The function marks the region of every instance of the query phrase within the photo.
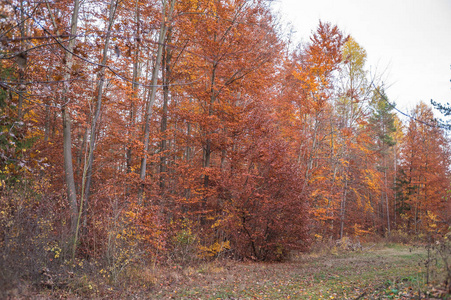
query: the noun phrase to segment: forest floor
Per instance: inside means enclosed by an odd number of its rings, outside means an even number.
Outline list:
[[[275,263],[239,262],[228,260],[220,260],[201,263],[194,266],[175,266],[163,268],[159,267],[147,269],[141,266],[134,270],[139,274],[140,280],[130,281],[125,285],[115,285],[99,293],[100,285],[95,285],[91,293],[85,289],[84,294],[77,293],[80,298],[117,299],[115,298],[136,299],[451,299],[450,295],[446,295],[440,284],[443,280],[439,270],[430,264],[428,273],[426,269],[427,252],[425,248],[397,245],[377,246],[357,251],[320,254],[294,254],[287,262]],[[41,291],[36,298],[77,298],[76,294],[55,290]]]
[[[151,294],[150,298],[173,299],[418,299],[419,294],[421,299],[446,298],[445,294],[438,289],[426,284],[425,260],[426,256],[426,250],[419,248],[412,248],[405,246],[394,245],[380,249],[338,254],[318,255],[295,254],[290,261],[282,263],[240,263],[228,262],[204,264],[197,268],[189,268],[180,274],[175,273],[158,289]]]

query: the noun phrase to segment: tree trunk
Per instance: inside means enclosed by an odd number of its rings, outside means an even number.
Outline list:
[[[139,6],[138,1],[136,1],[135,16],[135,21],[137,25],[136,35],[135,38],[136,42],[135,47],[133,69],[132,82],[133,80],[132,86],[133,96],[130,106],[129,117],[130,119],[128,135],[129,135],[128,143],[126,151],[126,172],[128,175],[131,171],[132,165],[132,137],[135,124],[135,116],[136,114],[135,109],[135,105],[134,101],[138,96],[138,85],[137,83],[140,71],[139,70],[139,57],[140,45],[139,38],[140,32],[139,27],[140,21]],[[127,187],[126,195],[129,196],[129,187]]]
[[[215,86],[216,74],[217,64],[216,61],[213,65],[212,75],[211,79],[210,94],[211,92],[209,107],[209,116],[213,116],[213,106],[216,99],[217,94],[216,96]],[[204,150],[204,157],[203,166],[204,168],[208,168],[210,167],[211,159],[211,155],[212,151],[211,146],[211,140],[209,136],[208,137],[209,132],[207,132],[207,137],[206,144]],[[206,174],[204,178],[204,186],[207,188],[209,184],[209,176]]]
[[[26,57],[27,54],[25,50],[26,46],[24,40],[21,40],[21,44],[20,49],[22,57],[20,61],[24,63],[19,64],[18,75],[18,83],[19,81],[18,90],[18,104],[17,108],[18,116],[18,120],[22,122],[23,114],[23,96],[25,89],[22,84],[24,80],[25,70],[27,62]],[[23,1],[20,1],[20,23],[19,25],[21,38],[26,37],[25,22],[26,22],[25,17],[25,13],[23,5]]]
[[[384,172],[385,190],[385,198],[386,204],[387,222],[387,228],[388,234],[389,236],[391,231],[390,226],[390,220],[389,205],[387,189],[388,189],[387,182],[387,173],[386,168]]]
[[[343,237],[344,231],[345,213],[346,209],[347,187],[348,183],[347,174],[345,176],[345,183],[341,205],[340,218],[340,239],[344,238]]]
[[[160,148],[161,157],[160,158],[160,189],[163,191],[165,187],[165,178],[167,170],[167,158],[166,154],[167,146],[167,138],[166,134],[167,126],[167,118],[169,95],[169,82],[171,70],[170,66],[170,62],[172,58],[172,54],[169,48],[165,47],[165,57],[163,61],[163,108],[161,124],[161,130],[162,138]],[[167,43],[170,43],[171,39],[171,28],[169,28],[168,31]]]
[[[395,143],[394,148],[394,173],[393,186],[396,187],[397,175],[397,148]],[[397,226],[397,224],[396,226],[397,220],[397,194],[395,189],[394,198],[394,226],[396,230]]]
[[[156,59],[154,67],[152,74],[151,83],[151,88],[149,98],[147,104],[145,123],[143,149],[143,156],[141,161],[140,176],[141,183],[138,194],[138,204],[141,205],[142,204],[144,189],[146,172],[147,158],[147,154],[149,147],[150,125],[150,118],[152,114],[152,108],[155,101],[157,86],[159,70],[162,58],[163,46],[166,34],[167,29],[165,20],[166,18],[166,0],[164,0],[162,7],[162,17],[160,30],[159,35],[157,53]],[[170,7],[168,14],[170,23],[173,7],[174,9],[175,0],[171,0]]]
[[[46,104],[45,111],[45,120],[44,137],[44,141],[47,142],[49,138],[50,126],[50,107],[47,105]]]
[[[84,202],[88,203],[88,199],[91,181],[92,173],[93,155],[95,147],[96,133],[96,127],[100,115],[102,95],[104,80],[105,67],[102,67],[100,71],[98,84],[97,85],[97,103],[95,113],[91,122],[91,128],[89,144],[89,152],[86,166],[86,159],[82,179],[82,185],[81,198],[77,217],[73,249],[73,257],[75,256],[76,248],[79,236],[80,221],[82,217],[83,211],[86,215],[87,211],[86,206]],[[102,65],[106,64],[109,41],[111,29],[113,23],[117,5],[113,5],[115,0],[111,0],[109,16],[109,22],[103,54]]]
[[[77,197],[76,192],[72,160],[72,155],[71,148],[72,144],[71,139],[71,123],[70,114],[67,107],[63,107],[62,111],[63,121],[63,146],[64,164],[65,176],[67,191],[67,195],[69,202],[71,214],[71,234],[75,237],[76,228],[78,213]]]
[[[67,98],[69,87],[69,85],[64,85],[62,95],[62,110],[63,132],[63,146],[64,162],[65,178],[67,190],[67,195],[71,212],[71,232],[74,238],[75,237],[78,212],[77,207],[77,199],[74,176],[73,170],[72,155],[71,146],[72,148],[71,129],[71,118]],[[65,55],[66,67],[66,72],[63,79],[66,82],[70,79],[73,62],[72,50],[73,51],[76,39],[79,8],[79,0],[74,0],[74,7],[71,22],[71,35],[73,38],[69,41]]]
[[[84,167],[86,168],[83,180],[86,180],[85,185],[81,187],[83,191],[81,205],[82,207],[84,201],[87,204],[89,200],[89,196],[90,188],[92,180],[92,169],[94,156],[94,152],[96,144],[96,140],[97,126],[101,111],[102,105],[102,99],[103,89],[105,78],[105,65],[107,61],[108,55],[108,49],[110,40],[111,30],[113,25],[118,4],[118,0],[111,0],[110,4],[109,19],[103,52],[103,57],[101,63],[102,66],[99,72],[99,80],[96,89],[97,93],[96,98],[96,107],[95,112],[93,118],[91,122],[91,129],[89,143],[89,149],[88,164]]]

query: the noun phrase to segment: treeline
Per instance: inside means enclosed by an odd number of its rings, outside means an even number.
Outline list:
[[[292,249],[307,249],[312,241],[362,235],[390,235],[395,229],[416,235],[440,234],[448,230],[450,223],[449,143],[444,132],[434,120],[432,109],[422,102],[410,113],[412,117],[401,122],[385,94],[383,84],[370,76],[366,64],[366,52],[355,40],[333,25],[320,22],[308,41],[292,50],[267,0],[204,1],[189,0],[139,1],[24,1],[8,0],[2,2],[0,18],[0,110],[0,161],[1,165],[0,244],[8,259],[39,249],[51,259],[85,257],[109,260],[113,271],[139,258],[161,261],[180,258],[189,250],[196,257],[230,256],[258,260],[280,260]]]

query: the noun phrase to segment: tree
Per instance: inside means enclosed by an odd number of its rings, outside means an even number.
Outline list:
[[[449,187],[449,149],[448,142],[442,129],[437,126],[437,123],[433,122],[433,114],[431,108],[422,102],[415,107],[412,113],[412,118],[409,123],[403,143],[401,152],[403,164],[401,166],[400,182],[402,191],[402,200],[406,206],[404,210],[405,217],[408,221],[408,229],[413,231],[413,233],[418,234],[422,232],[429,232],[446,229],[449,219],[447,206],[447,191]]]
[[[372,132],[375,134],[375,143],[376,149],[375,149],[380,159],[378,163],[377,169],[383,173],[384,189],[380,195],[385,199],[381,199],[381,203],[385,202],[385,210],[387,229],[387,233],[390,234],[390,215],[388,175],[389,169],[388,160],[389,162],[389,156],[396,142],[393,135],[396,131],[395,122],[395,115],[392,111],[393,109],[392,105],[388,102],[387,97],[383,89],[376,88],[373,93],[371,104],[372,113],[370,117],[370,124]],[[383,209],[381,209],[381,215],[383,215]]]
[[[95,90],[95,110],[91,120],[91,127],[88,144],[89,152],[86,160],[85,158],[82,180],[82,185],[80,205],[74,241],[73,256],[75,256],[76,246],[78,239],[80,224],[83,210],[86,216],[86,210],[85,208],[89,202],[89,195],[92,178],[92,172],[94,157],[94,152],[96,145],[97,128],[102,107],[102,98],[105,79],[106,65],[108,58],[108,50],[110,42],[111,32],[115,20],[118,1],[114,0],[111,0],[107,25],[106,26],[106,36],[104,42],[104,46],[102,55],[102,59],[100,63],[100,69],[98,75],[98,79]]]
[[[343,185],[343,194],[340,207],[340,238],[343,237],[348,203],[349,193],[354,192],[354,197],[358,197],[357,186],[352,186],[359,181],[354,179],[359,171],[351,162],[361,161],[360,155],[368,155],[363,151],[359,151],[366,147],[362,138],[366,133],[361,127],[366,121],[368,94],[368,88],[367,77],[365,68],[366,56],[366,51],[351,37],[348,38],[342,49],[343,62],[340,70],[341,74],[340,79],[341,83],[339,95],[335,105],[338,118],[338,142],[344,146],[340,159],[346,162],[342,171]]]
[[[306,180],[308,184],[320,147],[317,142],[324,140],[321,135],[327,135],[328,133],[321,132],[321,126],[328,123],[322,120],[330,106],[329,101],[333,92],[333,72],[339,68],[339,64],[342,58],[341,49],[346,39],[338,28],[328,23],[324,23],[320,22],[317,29],[313,34],[310,42],[301,58],[298,68],[293,75],[299,80],[302,90],[301,103],[299,103],[299,111],[307,113],[301,118],[312,118],[311,122],[306,120],[305,125],[309,124],[313,124],[311,140],[311,146],[307,153],[299,154],[307,159]]]
[[[280,85],[281,95],[275,104],[278,111],[282,134],[290,143],[303,179],[303,193],[309,194],[311,199],[310,205],[312,212],[315,231],[321,236],[330,233],[334,216],[334,194],[335,166],[331,159],[335,150],[334,135],[333,98],[335,94],[336,75],[342,58],[341,49],[346,40],[337,26],[320,22],[317,28],[312,34],[309,43],[302,48],[298,48],[292,56],[287,59],[286,65],[287,69],[280,79],[284,82]]]
[[[78,207],[72,159],[71,117],[69,109],[67,96],[68,94],[69,85],[64,85],[61,102],[63,122],[63,145],[65,178],[67,189],[67,195],[71,209],[71,231],[74,237],[74,246],[77,241],[76,237],[77,233]],[[72,38],[69,42],[68,46],[65,52],[65,63],[66,71],[63,78],[64,81],[68,81],[71,76],[71,72],[73,64],[73,53],[76,39]],[[74,0],[74,4],[70,28],[71,37],[77,35],[78,22],[79,2],[78,0]]]
[[[287,144],[281,137],[278,129],[271,120],[270,110],[261,103],[250,112],[244,121],[246,129],[236,138],[240,145],[232,154],[234,168],[222,176],[221,180],[216,183],[223,210],[228,213],[223,216],[219,216],[217,223],[219,228],[225,231],[231,242],[233,249],[241,256],[256,260],[279,260],[284,258],[291,249],[306,249],[310,243],[307,231],[310,219],[307,212],[308,206],[303,188],[303,177],[294,157]]]

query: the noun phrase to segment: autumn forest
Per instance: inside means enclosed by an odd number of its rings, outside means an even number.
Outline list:
[[[434,107],[422,102],[404,116],[396,112],[396,104],[387,97],[381,75],[370,72],[366,60],[366,51],[353,37],[333,24],[319,21],[302,44],[294,46],[268,0],[238,0],[216,1],[176,0],[29,1],[7,0],[1,2],[0,13],[0,229],[1,266],[22,263],[27,270],[40,267],[42,261],[96,260],[105,264],[105,272],[114,277],[132,263],[158,264],[171,261],[225,257],[255,261],[281,261],[293,250],[306,250],[317,241],[341,239],[345,237],[389,236],[398,232],[421,238],[446,234],[451,223],[450,186],[450,148],[447,133],[434,118]]]

